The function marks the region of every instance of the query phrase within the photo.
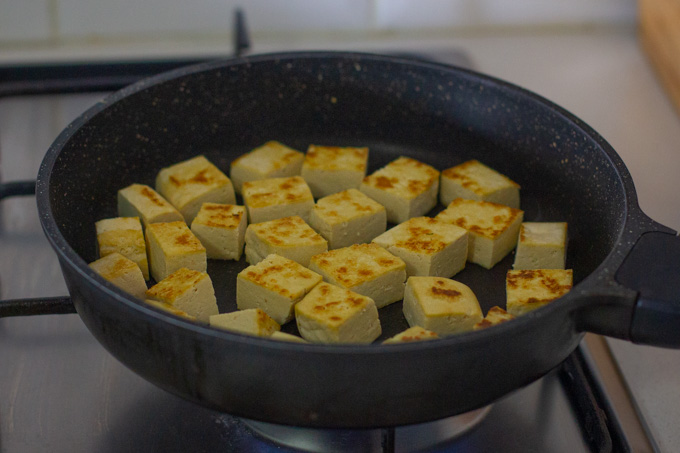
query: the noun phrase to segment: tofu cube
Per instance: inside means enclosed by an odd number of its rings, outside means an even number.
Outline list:
[[[156,190],[160,193],[181,212],[188,225],[190,225],[203,203],[209,202],[225,204],[235,204],[235,197],[234,190],[231,180],[213,164],[201,155],[163,169],[158,174],[156,180]]]
[[[301,175],[309,186],[315,199],[323,197],[352,188],[357,189],[366,175],[368,159],[368,148],[362,147],[341,147],[309,145],[301,170]]]
[[[483,319],[482,310],[475,295],[471,289],[462,283],[454,280],[438,277],[413,276],[407,280],[403,304],[403,313],[410,326],[420,326],[437,334],[443,336],[460,333],[472,330],[474,325]]]
[[[322,275],[324,281],[349,289],[372,299],[378,309],[402,299],[404,292],[404,283],[406,279],[406,265],[402,259],[393,255],[375,243],[368,244],[358,244],[316,255],[311,258],[309,268]]]
[[[89,267],[105,279],[135,297],[140,299],[144,299],[147,288],[143,274],[138,265],[133,261],[116,252],[113,252],[89,264]]]
[[[507,272],[506,281],[506,308],[509,313],[515,316],[519,316],[541,307],[569,292],[573,284],[573,270],[555,269],[536,269],[534,270],[511,270]]]
[[[227,204],[204,203],[191,224],[191,230],[205,248],[208,259],[231,260],[240,260],[243,251],[247,224],[245,207]]]
[[[387,221],[393,223],[401,223],[412,217],[422,216],[436,206],[439,187],[439,171],[428,165],[408,157],[400,157],[374,173],[364,178],[360,186],[360,190],[384,206],[387,212]]]
[[[372,299],[343,288],[323,282],[317,286],[295,306],[296,323],[301,336],[307,341],[319,343],[370,343],[381,335],[381,327],[376,306]]]
[[[459,198],[492,202],[505,205],[516,209],[520,209],[520,186],[509,178],[476,160],[471,160],[442,171],[440,182],[440,202],[447,207],[454,199]]]
[[[525,222],[521,224],[513,269],[564,269],[566,264],[567,228],[567,222]]]
[[[275,331],[268,337],[271,339],[280,341],[284,341],[302,343],[308,343],[307,341],[300,337],[296,335],[291,334],[279,331]]]
[[[468,261],[478,264],[489,269],[499,262],[516,246],[520,227],[523,219],[523,211],[499,204],[481,201],[457,198],[447,208],[438,214],[436,218],[464,228],[469,231]]]
[[[386,211],[384,207],[372,199],[356,189],[350,189],[319,199],[311,211],[309,225],[328,241],[329,249],[336,249],[360,243],[367,243],[386,230]]]
[[[175,222],[149,224],[146,230],[146,243],[150,264],[151,276],[159,282],[180,268],[186,268],[202,272],[207,271],[207,261],[206,250],[184,222]]]
[[[234,186],[237,193],[241,193],[243,184],[246,182],[272,178],[296,176],[300,174],[304,158],[304,154],[296,150],[276,141],[270,141],[237,158],[231,163],[230,174]]]
[[[392,228],[374,239],[373,242],[384,248],[392,254],[402,259],[406,264],[406,270],[407,276],[426,276],[451,277],[464,269],[467,258],[468,246],[468,233],[465,229],[438,219],[426,217],[414,217]]]
[[[193,321],[197,321],[196,317],[189,314],[182,310],[180,310],[165,302],[155,300],[147,299],[144,301],[149,305],[159,309],[170,313],[176,316],[184,318]]]
[[[150,288],[146,293],[146,298],[168,304],[173,308],[184,312],[202,322],[207,322],[211,316],[219,313],[212,281],[207,273],[185,268],[180,268]]]
[[[484,319],[478,323],[474,325],[473,330],[479,330],[503,323],[510,320],[515,319],[514,315],[510,314],[500,307],[494,305],[488,312]]]
[[[255,264],[261,261],[270,254],[276,254],[287,258],[307,267],[312,256],[327,251],[328,247],[327,241],[317,233],[299,216],[292,216],[261,223],[252,224],[247,227],[245,238],[245,249],[246,261],[250,264]]]
[[[243,186],[243,199],[247,210],[250,223],[259,223],[284,217],[299,216],[308,222],[310,212],[314,205],[314,200],[310,189],[302,177],[297,176],[282,178],[275,178],[246,182]]]
[[[141,222],[139,217],[116,217],[118,218],[104,219],[95,223],[98,251],[100,258],[115,252],[119,253],[124,256],[133,261],[139,266],[145,279],[149,280],[149,270],[144,237]]]
[[[272,253],[257,264],[249,266],[238,274],[236,282],[236,293],[237,307],[241,310],[252,308],[260,308],[279,324],[284,324],[294,318],[294,306],[315,286],[323,280],[321,276],[294,261]]]
[[[139,217],[145,227],[153,223],[180,221],[184,221],[182,214],[170,203],[153,189],[147,185],[133,184],[118,191],[117,197],[118,213],[119,217]]]
[[[438,339],[439,337],[436,333],[423,328],[419,326],[413,326],[394,336],[384,341],[383,344],[395,344]]]
[[[248,309],[233,312],[210,316],[210,326],[226,330],[262,337],[269,337],[275,332],[280,330],[280,325],[270,317],[262,309]]]

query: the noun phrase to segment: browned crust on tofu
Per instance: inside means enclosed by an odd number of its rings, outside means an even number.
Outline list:
[[[381,247],[373,243],[357,244],[347,247],[333,250],[311,257],[311,261],[315,263],[335,280],[339,282],[346,287],[353,287],[391,271],[406,267],[403,260],[391,254]]]
[[[508,290],[512,289],[527,288],[535,286],[540,288],[542,292],[547,292],[549,296],[540,298],[531,297],[521,302],[528,304],[544,304],[560,297],[569,292],[573,286],[573,282],[566,284],[562,284],[550,275],[556,270],[533,269],[535,270],[509,270],[506,277],[506,283]],[[570,282],[573,274],[572,270],[560,270],[570,277]]]
[[[400,157],[363,179],[363,184],[391,192],[405,191],[410,198],[414,198],[426,191],[434,184],[438,182],[439,175],[439,171],[429,165],[408,157]]]
[[[197,271],[185,268],[181,268],[170,275],[149,289],[146,293],[147,297],[165,301],[173,301],[186,292],[190,288],[195,286],[201,281],[207,277],[207,274]]]
[[[305,157],[304,166],[310,169],[322,169],[327,171],[350,170],[365,172],[367,164],[368,152],[368,148],[364,147],[346,147],[328,146],[310,145]]]
[[[472,177],[469,173],[469,169],[472,167],[483,167],[494,172],[505,180],[507,184],[513,187],[520,188],[520,185],[516,183],[507,177],[476,160],[473,159],[465,162],[454,167],[446,169],[442,171],[442,176],[447,178],[456,180],[460,182],[461,186],[475,193],[482,195],[485,193],[485,188],[480,185],[478,180]]]
[[[509,313],[505,310],[498,306],[493,306],[488,312],[485,318],[473,327],[476,330],[487,328],[496,325],[506,322],[510,320],[515,319],[515,316]]]
[[[210,203],[204,203],[198,215],[194,221],[196,223],[210,227],[219,228],[235,228],[239,226],[242,219],[245,214],[245,210],[242,206],[233,205]]]
[[[291,216],[255,224],[251,224],[248,228],[253,230],[253,232],[263,240],[275,245],[281,245],[286,244],[289,240],[304,239],[307,244],[322,243],[327,241],[315,231],[299,216]]]
[[[470,200],[458,198],[450,203],[446,210],[443,211],[435,218],[447,221],[478,235],[486,237],[490,239],[495,239],[503,233],[518,217],[523,215],[523,211],[496,203],[484,201]],[[482,210],[495,213],[492,218],[489,226],[482,226],[478,224],[479,220],[465,218],[471,216],[457,215],[454,214],[455,208],[464,205],[470,206],[475,205]]]
[[[250,208],[260,208],[282,203],[290,204],[313,200],[311,192],[304,179],[299,176],[284,178],[273,178],[248,182],[244,182],[242,190],[247,204]],[[263,191],[258,191],[248,192],[252,189],[256,190],[263,187]],[[271,184],[275,179],[277,184]]]
[[[139,191],[140,195],[141,195],[157,206],[162,207],[172,207],[172,205],[160,196],[153,190],[146,186],[142,186]]]
[[[447,300],[452,302],[458,299],[463,294],[456,290],[444,287],[448,284],[443,280],[436,280],[432,286],[428,290],[428,295],[441,300]]]

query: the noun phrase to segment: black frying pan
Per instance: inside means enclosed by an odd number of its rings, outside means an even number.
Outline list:
[[[184,398],[239,416],[276,423],[316,427],[363,428],[424,422],[478,408],[544,375],[571,354],[585,330],[666,347],[680,347],[679,267],[680,241],[672,231],[653,222],[639,211],[631,178],[620,158],[601,137],[578,119],[540,97],[507,83],[461,69],[382,56],[340,53],[299,53],[250,57],[190,67],[149,79],[124,89],[88,110],[60,135],[49,150],[38,174],[37,196],[42,226],[58,256],[74,307],[92,333],[119,360],[147,380]],[[395,345],[336,346],[292,344],[221,331],[182,320],[144,305],[94,274],[86,264],[96,259],[94,221],[116,215],[116,190],[134,182],[152,184],[159,168],[202,153],[226,172],[233,158],[272,138],[304,151],[310,143],[370,147],[369,172],[404,154],[444,169],[474,157],[520,182],[526,221],[569,221],[568,267],[573,268],[576,286],[567,296],[518,319],[492,328],[429,342]],[[472,264],[455,277],[475,290],[484,310],[505,303],[504,276],[513,259],[512,254],[490,271]],[[209,266],[222,312],[235,309],[235,276],[246,263],[210,261]],[[385,338],[406,327],[399,302],[380,311]]]

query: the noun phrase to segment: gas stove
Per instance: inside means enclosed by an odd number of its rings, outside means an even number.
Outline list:
[[[138,377],[110,356],[89,333],[76,314],[0,318],[0,452],[184,451],[289,452],[305,451],[434,452],[456,451],[555,452],[628,451],[655,451],[659,446],[628,386],[615,353],[619,345],[589,334],[579,348],[565,363],[541,379],[478,411],[426,424],[364,431],[314,430],[277,426],[244,420],[195,405],[171,395]],[[12,76],[11,83],[1,77],[0,120],[0,177],[2,182],[34,178],[46,149],[62,128],[112,90],[145,76],[195,61],[188,59],[87,64],[32,65],[1,69]],[[13,197],[0,202],[0,298],[5,299],[67,295],[57,260],[41,231],[33,198]],[[465,51],[452,49],[394,52],[469,67],[475,64]]]

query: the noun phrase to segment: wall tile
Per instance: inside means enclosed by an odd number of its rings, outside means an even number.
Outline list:
[[[257,0],[246,2],[234,0],[148,0],[142,2],[138,0],[121,0],[105,2],[86,0],[59,0],[58,15],[61,35],[69,37],[86,36],[110,36],[136,34],[145,35],[161,32],[178,32],[195,34],[229,32],[232,26],[234,9],[241,5],[246,14],[248,26],[251,31],[322,30],[365,29],[371,25],[372,0],[323,0],[319,1],[301,0],[278,1]]]
[[[50,20],[48,0],[0,0],[0,42],[26,41],[43,40],[51,37]]]

